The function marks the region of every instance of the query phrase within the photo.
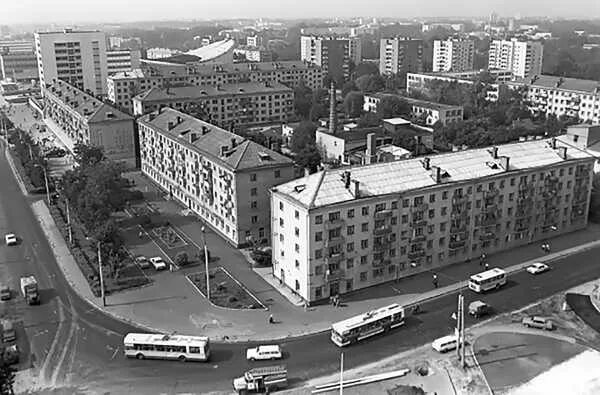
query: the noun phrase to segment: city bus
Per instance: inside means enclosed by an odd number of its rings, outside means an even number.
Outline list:
[[[331,333],[331,338],[332,342],[341,347],[357,342],[370,337],[390,330],[404,324],[405,314],[404,308],[396,303],[388,306],[384,307],[332,324]]]
[[[183,362],[188,361],[208,361],[210,354],[209,340],[208,337],[198,336],[171,335],[157,334],[128,333],[124,339],[124,352],[127,357],[141,359],[165,359],[178,360]]]
[[[472,290],[476,292],[483,292],[487,291],[491,289],[496,289],[506,284],[507,280],[507,276],[505,271],[499,268],[494,268],[471,276],[469,280],[468,287]]]

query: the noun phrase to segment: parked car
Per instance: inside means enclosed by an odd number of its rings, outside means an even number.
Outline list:
[[[547,271],[551,268],[546,264],[538,262],[537,262],[527,267],[526,271],[531,274],[539,274]]]
[[[135,260],[136,264],[142,269],[147,269],[151,267],[152,266],[148,259],[144,256],[139,256],[135,258]]]
[[[162,270],[166,270],[167,268],[167,266],[163,259],[160,257],[152,257],[151,259],[150,257],[150,262],[152,265],[157,271]]]
[[[458,344],[458,340],[457,336],[453,335],[449,335],[437,339],[432,342],[432,348],[438,352],[443,353],[456,349]]]
[[[8,246],[16,245],[18,242],[17,236],[14,234],[10,233],[5,235],[5,241]]]
[[[534,328],[548,330],[553,330],[554,326],[553,322],[547,318],[536,316],[527,316],[522,319],[522,324],[529,328]]]
[[[0,284],[0,300],[4,301],[12,299],[11,298],[11,292],[9,286],[5,284]]]
[[[264,345],[253,348],[249,348],[246,352],[246,356],[247,360],[253,361],[258,360],[274,360],[282,358],[282,353],[281,349],[279,345]]]

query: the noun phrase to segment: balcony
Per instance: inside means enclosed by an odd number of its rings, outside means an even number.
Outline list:
[[[419,203],[421,204],[416,204],[412,206],[412,210],[413,212],[418,211],[424,211],[428,209],[428,204],[426,203]]]
[[[413,218],[411,222],[411,226],[417,227],[426,225],[427,224],[427,220],[423,217],[419,218]]]
[[[390,210],[383,210],[375,213],[375,219],[384,219],[392,216],[392,211]]]
[[[374,243],[373,246],[373,250],[374,252],[378,252],[383,251],[388,249],[391,243],[390,241],[386,240],[383,241],[379,243]]]
[[[388,259],[376,259],[374,260],[373,261],[373,267],[377,267],[386,266],[390,264],[392,260]]]
[[[420,249],[420,250],[409,251],[407,255],[409,259],[414,260],[422,257],[425,256],[425,251],[424,249]]]
[[[466,210],[455,210],[457,211],[452,211],[450,215],[451,219],[459,219],[466,218],[468,215],[468,211]]]
[[[466,224],[461,224],[457,226],[451,226],[450,229],[450,234],[455,234],[464,233],[467,231],[467,227]]]
[[[324,221],[324,225],[325,229],[330,230],[328,229],[333,229],[344,225],[344,220],[340,218],[337,219]]]
[[[423,235],[414,236],[411,238],[411,242],[414,243],[418,243],[426,241],[426,235],[421,234]]]
[[[392,230],[390,225],[385,225],[375,228],[374,227],[373,234],[376,235],[383,235],[391,232],[391,230]]]
[[[466,240],[457,240],[455,241],[450,241],[449,244],[449,249],[451,250],[455,250],[463,248],[466,244]]]
[[[327,270],[325,274],[325,277],[326,281],[338,281],[344,279],[345,275],[345,274],[344,270],[339,269],[337,270]]]
[[[495,233],[491,232],[488,232],[481,234],[479,237],[480,240],[483,241],[493,240],[496,236]]]
[[[343,236],[338,236],[334,237],[326,239],[324,245],[326,248],[333,247],[335,246],[344,244],[345,240]]]
[[[484,198],[488,199],[489,198],[494,198],[499,195],[499,190],[495,188],[487,191],[484,191]]]
[[[340,264],[341,262],[344,258],[344,254],[343,252],[339,252],[337,253],[331,254],[325,257],[325,260],[326,264]]]

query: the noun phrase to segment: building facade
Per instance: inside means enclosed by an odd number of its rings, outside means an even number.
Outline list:
[[[410,105],[413,116],[422,118],[425,125],[431,126],[438,122],[444,125],[454,122],[459,121],[463,119],[463,106],[455,106],[415,99],[392,94],[379,93],[369,94],[364,95],[363,111],[377,112],[377,107],[384,96],[396,96],[405,101]]]
[[[445,266],[470,259],[478,259],[481,255],[501,251],[586,227],[594,160],[591,155],[552,139],[530,141],[400,161],[319,172],[273,188],[271,198],[273,273],[280,281],[307,301],[311,302]]]
[[[166,88],[153,88],[133,98],[133,112],[136,116],[158,110],[163,107],[169,107],[189,113],[196,113],[203,119],[224,128],[231,128],[287,121],[293,114],[293,90],[280,83],[238,83],[213,86],[190,86]]]
[[[423,72],[423,40],[401,37],[395,38],[382,38],[380,41],[380,48],[379,69],[381,74],[390,75],[403,74],[407,72]]]
[[[139,50],[115,50],[107,51],[107,72],[109,76],[121,72],[125,72],[140,68],[140,60],[141,56]]]
[[[437,81],[469,85],[474,84],[473,75],[472,73],[407,73],[406,80],[406,90],[409,95],[415,92],[419,92],[427,94],[429,89],[428,86],[430,82]],[[488,85],[486,93],[486,100],[493,102],[498,100],[499,88],[499,83],[495,83]],[[511,74],[508,70],[505,72]],[[462,76],[465,74],[469,76]]]
[[[0,53],[0,79],[11,78],[16,82],[23,82],[29,80],[38,78],[38,67],[37,58],[34,52],[23,52],[19,51],[15,52]]]
[[[323,73],[338,81],[348,80],[350,77],[350,63],[359,64],[362,58],[362,51],[360,38],[345,38],[318,36],[301,36],[301,60],[317,65],[323,68]]]
[[[135,138],[134,121],[132,117],[110,106],[81,90],[61,80],[56,80],[50,85],[46,85],[42,91],[44,103],[44,116],[61,130],[59,138],[71,151],[75,144],[80,142],[89,145],[102,147],[106,156],[110,159],[123,162],[130,166],[135,166]]]
[[[521,41],[513,37],[511,40],[493,40],[490,45],[488,60],[488,68],[493,69],[504,69],[511,70],[513,75],[520,78],[526,78],[542,74],[543,44],[538,41]]]
[[[433,57],[433,72],[459,72],[473,70],[474,54],[474,40],[450,38],[446,40],[434,40]]]
[[[109,100],[118,106],[132,113],[132,98],[138,94],[155,87],[186,85],[193,85],[197,86],[233,84],[245,81],[264,83],[281,83],[293,88],[303,83],[313,90],[323,87],[323,71],[321,67],[300,61],[282,61],[261,63],[239,64],[209,65],[194,66],[188,70],[172,74],[153,67],[146,66],[141,69],[123,72],[109,77],[107,82]]]
[[[180,201],[233,245],[241,246],[251,242],[270,242],[270,205],[269,188],[291,180],[294,174],[292,161],[284,156],[237,135],[172,109],[164,108],[158,112],[148,114],[138,119],[141,157],[141,170],[174,198]]]
[[[581,120],[596,123],[600,123],[600,86],[598,81],[569,78],[545,75],[539,75],[531,78],[515,80],[507,83],[510,88],[523,90],[523,94],[528,103],[529,109],[535,113],[552,114],[558,117],[563,115],[577,118]]]
[[[40,83],[43,88],[55,79],[63,80],[80,89],[91,92],[96,95],[106,95],[107,66],[106,53],[106,42],[105,33],[98,31],[75,31],[71,29],[66,29],[61,32],[41,32],[35,33],[35,41]]]

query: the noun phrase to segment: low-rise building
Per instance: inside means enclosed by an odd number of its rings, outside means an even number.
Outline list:
[[[214,86],[189,86],[166,88],[153,88],[133,98],[133,111],[135,115],[141,115],[167,106],[185,112],[198,114],[204,119],[220,127],[231,128],[277,122],[286,122],[293,114],[293,90],[280,83],[265,83],[250,82],[244,83],[218,85]]]
[[[79,142],[89,145],[102,147],[106,156],[110,159],[123,162],[130,166],[135,166],[136,161],[134,121],[131,116],[105,103],[91,95],[61,80],[54,80],[51,85],[46,85],[42,90],[44,105],[44,117],[53,123],[52,129],[58,128],[59,138],[69,149],[73,149],[74,145]]]
[[[244,57],[245,61],[250,62],[272,62],[272,52],[269,50],[261,46],[247,46],[239,46],[234,50],[234,54],[240,56]]]
[[[268,243],[270,238],[270,205],[269,188],[293,179],[294,171],[292,161],[280,154],[211,124],[169,108],[138,118],[142,172],[154,181],[171,196],[185,205],[229,242],[236,246],[243,246],[251,241]]]
[[[596,161],[594,167],[594,173],[600,173],[600,124],[591,125],[589,124],[579,124],[577,125],[572,125],[567,127],[566,133],[557,137],[559,139],[564,143],[579,149],[583,150],[596,158]]]
[[[326,161],[335,161],[343,165],[352,164],[351,159],[352,154],[357,151],[364,151],[367,147],[367,137],[373,134],[376,147],[392,144],[393,138],[391,135],[387,134],[379,127],[348,131],[339,131],[333,134],[328,128],[319,128],[315,133],[315,140],[321,152],[322,158]]]
[[[115,74],[115,73],[131,71],[133,69],[138,69],[140,66],[140,60],[141,56],[139,50],[110,50],[106,52],[107,62],[107,72],[109,76]]]
[[[555,139],[543,139],[419,158],[340,169],[328,169],[272,188],[271,205],[273,275],[309,303],[418,273],[431,271],[455,263],[542,240],[586,227],[595,157]]]
[[[364,111],[377,112],[377,107],[384,96],[396,96],[407,102],[410,105],[413,116],[422,118],[425,125],[431,126],[438,122],[444,125],[454,122],[459,121],[463,119],[463,107],[415,99],[398,95],[381,93],[367,94],[364,97],[364,103],[363,107]]]
[[[600,122],[600,85],[597,81],[545,75],[539,75],[531,78],[515,80],[507,83],[510,88],[523,90],[523,94],[532,112],[558,116],[564,115],[577,118],[583,121]]]
[[[428,93],[428,84],[434,81],[448,82],[466,85],[470,85],[474,84],[474,75],[471,71],[466,73],[407,73],[406,91],[409,95],[415,92]],[[496,83],[488,85],[486,100],[491,101],[495,101],[498,99],[499,89],[499,82],[497,77]],[[502,79],[506,78],[503,72],[498,77]],[[477,75],[481,72],[475,72]]]
[[[16,51],[14,52],[10,52],[0,53],[0,80],[3,79],[10,78],[15,82],[31,82],[32,79],[38,79],[38,67],[37,58],[35,52],[30,52]]]
[[[189,67],[181,67],[177,70],[163,69],[158,62],[144,63],[141,70],[134,70],[116,74],[108,78],[108,98],[119,107],[133,112],[132,98],[138,94],[155,87],[186,85],[202,86],[224,84],[234,84],[240,82],[282,83],[292,88],[296,87],[301,83],[314,90],[323,87],[323,72],[321,67],[300,61],[284,61],[280,62],[249,63],[245,64],[201,65]]]

